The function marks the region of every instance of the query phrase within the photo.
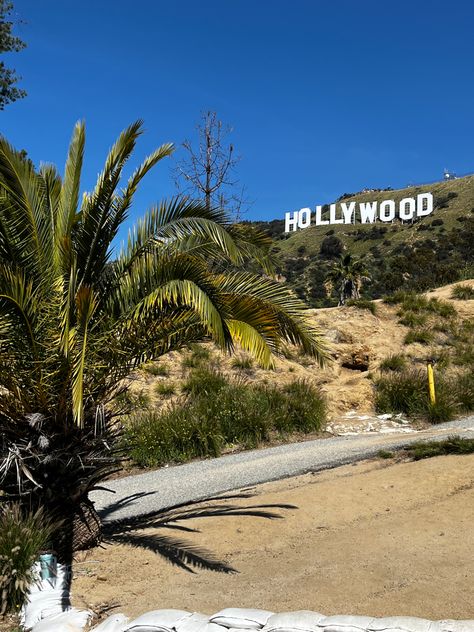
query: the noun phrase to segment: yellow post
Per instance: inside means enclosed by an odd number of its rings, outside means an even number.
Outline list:
[[[435,385],[434,380],[434,376],[433,369],[432,365],[429,362],[427,366],[428,380],[429,390],[430,402],[433,406],[436,402]]]

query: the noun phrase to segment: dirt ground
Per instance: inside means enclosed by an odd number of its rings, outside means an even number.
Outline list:
[[[255,607],[278,611],[308,609],[328,614],[411,615],[429,618],[474,618],[473,590],[474,586],[474,455],[432,458],[424,461],[395,463],[391,460],[375,460],[258,486],[258,503],[293,503],[298,509],[284,511],[285,519],[272,521],[249,517],[209,518],[187,524],[202,529],[201,533],[184,534],[186,540],[209,549],[240,571],[236,575],[226,575],[205,571],[191,574],[171,566],[153,553],[122,545],[112,545],[89,552],[88,557],[76,563],[73,590],[75,604],[96,609],[117,605],[113,612],[122,611],[131,617],[158,608],[181,608],[210,614],[224,607]]]

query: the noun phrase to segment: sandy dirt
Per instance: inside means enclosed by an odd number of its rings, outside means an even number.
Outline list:
[[[258,502],[294,503],[299,509],[284,511],[285,519],[271,521],[248,517],[209,518],[187,524],[202,529],[201,533],[184,534],[187,540],[211,550],[240,571],[230,576],[201,570],[194,575],[173,567],[152,553],[123,545],[112,545],[89,552],[88,556],[75,564],[76,577],[73,586],[75,604],[99,609],[114,604],[129,616],[160,608],[181,608],[210,614],[224,607],[255,607],[278,611],[308,609],[328,614],[412,615],[430,618],[474,618],[472,592],[474,585],[474,455],[460,457],[440,457],[418,462],[369,461],[320,473],[307,475],[259,486]]]

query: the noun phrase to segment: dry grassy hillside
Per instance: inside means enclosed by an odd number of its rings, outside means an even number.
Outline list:
[[[134,374],[131,378],[131,390],[138,402],[142,397],[151,406],[161,407],[180,396],[180,385],[197,357],[204,356],[205,365],[215,367],[227,375],[244,380],[283,384],[298,379],[308,380],[320,386],[327,396],[330,420],[334,421],[344,419],[344,414],[354,410],[360,413],[374,414],[372,377],[377,372],[382,361],[393,354],[404,354],[409,365],[424,367],[428,359],[438,361],[448,353],[455,354],[455,349],[451,348],[450,334],[442,319],[428,322],[434,339],[428,344],[415,343],[405,344],[404,340],[411,328],[400,324],[399,306],[386,304],[379,300],[374,302],[376,306],[376,314],[354,306],[312,310],[308,311],[309,316],[324,334],[331,352],[331,363],[322,370],[309,358],[299,355],[296,349],[289,349],[284,357],[277,358],[274,370],[264,370],[255,365],[248,356],[240,351],[233,357],[226,356],[210,344],[205,343],[187,351],[170,353],[159,361]],[[435,297],[454,306],[457,314],[450,318],[450,323],[472,321],[474,316],[474,300],[456,300],[451,297],[453,288],[461,282],[443,287],[428,293],[426,297]],[[445,370],[445,362],[438,365],[438,371]],[[474,287],[474,280],[461,283]]]

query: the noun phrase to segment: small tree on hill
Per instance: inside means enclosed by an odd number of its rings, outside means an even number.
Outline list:
[[[347,253],[334,262],[326,278],[325,286],[329,296],[334,290],[339,295],[339,306],[344,305],[347,300],[355,300],[360,298],[360,291],[364,281],[369,281],[368,272],[364,262],[360,259],[354,258],[351,254]]]

